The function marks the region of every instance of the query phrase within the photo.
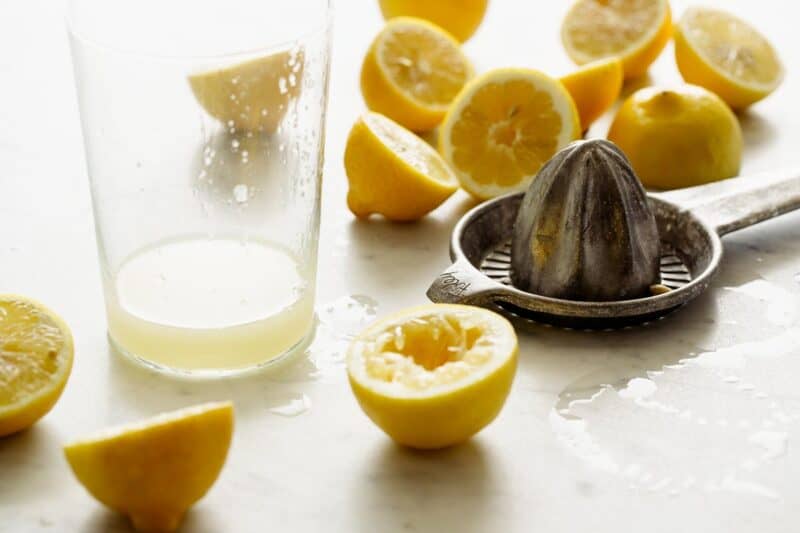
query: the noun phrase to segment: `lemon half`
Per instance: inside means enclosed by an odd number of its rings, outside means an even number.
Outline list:
[[[415,448],[440,448],[463,442],[487,425],[498,415],[510,390],[517,366],[518,343],[513,327],[506,319],[495,313],[481,308],[459,305],[431,304],[405,310],[376,322],[357,337],[349,347],[347,367],[351,387],[360,405],[369,418],[398,443]]]
[[[636,78],[645,74],[649,67],[661,53],[672,34],[671,10],[667,0],[577,0],[564,19],[561,32],[563,43],[567,53],[574,62],[581,64],[610,57],[619,57],[623,62],[624,75],[626,79]]]
[[[477,198],[486,199],[526,188],[543,164],[568,143],[581,137],[581,128],[578,113],[572,98],[559,81],[536,70],[507,68],[490,71],[468,83],[454,101],[440,129],[439,148],[444,158],[454,170],[463,188]]]
[[[151,419],[107,430],[96,435],[67,444],[64,448],[66,457],[74,473],[83,486],[98,500],[109,507],[130,517],[135,528],[140,531],[167,532],[177,529],[186,510],[206,493],[216,480],[224,464],[231,441],[234,422],[233,405],[229,402],[205,404],[163,414]]]
[[[357,120],[349,134],[344,159],[349,185],[347,200],[350,210],[357,216],[363,218],[378,213],[393,221],[415,221],[436,208],[458,189],[458,181],[441,157],[432,147],[411,132],[378,113],[366,113]]]
[[[363,97],[369,109],[382,114],[413,131],[428,131],[440,123],[454,97],[473,74],[472,66],[460,49],[458,41],[444,30],[425,20],[408,17],[392,18],[376,37],[363,62],[361,73],[361,86]]]
[[[774,91],[783,80],[784,70],[776,51],[764,36],[742,20],[724,11],[706,8],[694,7],[686,10],[675,29],[675,52],[677,64],[685,81],[705,87],[718,95],[735,109],[742,109],[764,98]]]
[[[303,73],[304,57],[303,51],[299,49],[279,52],[221,68],[197,73],[189,76],[188,81],[197,100],[207,113],[221,122],[227,128],[234,128],[239,130],[272,133],[277,129],[288,110],[291,103],[300,93]]]
[[[71,371],[73,360],[73,342],[70,330],[60,317],[39,303],[22,296],[0,296],[0,437],[14,433],[30,426],[52,409],[63,391]]]

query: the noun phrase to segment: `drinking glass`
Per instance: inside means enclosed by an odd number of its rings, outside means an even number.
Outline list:
[[[234,373],[269,364],[299,348],[311,333],[313,318],[332,10],[328,0],[293,0],[289,3],[260,0],[146,0],[115,2],[104,0],[70,0],[67,17],[91,191],[110,342],[122,352],[162,371],[209,375]]]

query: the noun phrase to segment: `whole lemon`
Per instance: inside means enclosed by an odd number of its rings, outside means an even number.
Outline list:
[[[647,87],[636,92],[623,103],[609,130],[608,139],[618,145],[629,158],[635,171],[645,186],[658,189],[669,189],[693,186],[736,176],[740,171],[743,143],[742,132],[736,117],[728,106],[716,95],[702,88],[690,84],[671,88]]]

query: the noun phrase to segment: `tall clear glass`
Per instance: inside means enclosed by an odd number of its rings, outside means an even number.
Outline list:
[[[331,12],[330,0],[292,0],[288,2],[257,0],[140,0],[135,1],[70,0],[68,21],[91,190],[110,338],[120,351],[161,370],[194,374],[228,374],[271,363],[301,346],[312,329],[316,272],[325,114],[329,65]]]

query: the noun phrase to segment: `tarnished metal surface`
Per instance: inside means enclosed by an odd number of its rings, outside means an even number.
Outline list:
[[[523,195],[519,193],[498,198],[478,206],[465,215],[455,227],[451,241],[451,254],[454,264],[436,279],[426,293],[433,302],[464,303],[491,308],[516,318],[575,328],[600,329],[624,327],[657,319],[692,300],[707,288],[720,263],[723,251],[720,236],[790,211],[800,207],[800,168],[779,174],[741,178],[668,193],[650,194],[649,200],[656,217],[663,249],[667,251],[667,264],[678,272],[666,272],[662,260],[662,278],[664,282],[680,280],[683,284],[673,285],[670,292],[639,299],[607,302],[579,302],[545,297],[519,290],[506,282],[507,273],[502,271],[498,255],[512,236],[513,226]]]

